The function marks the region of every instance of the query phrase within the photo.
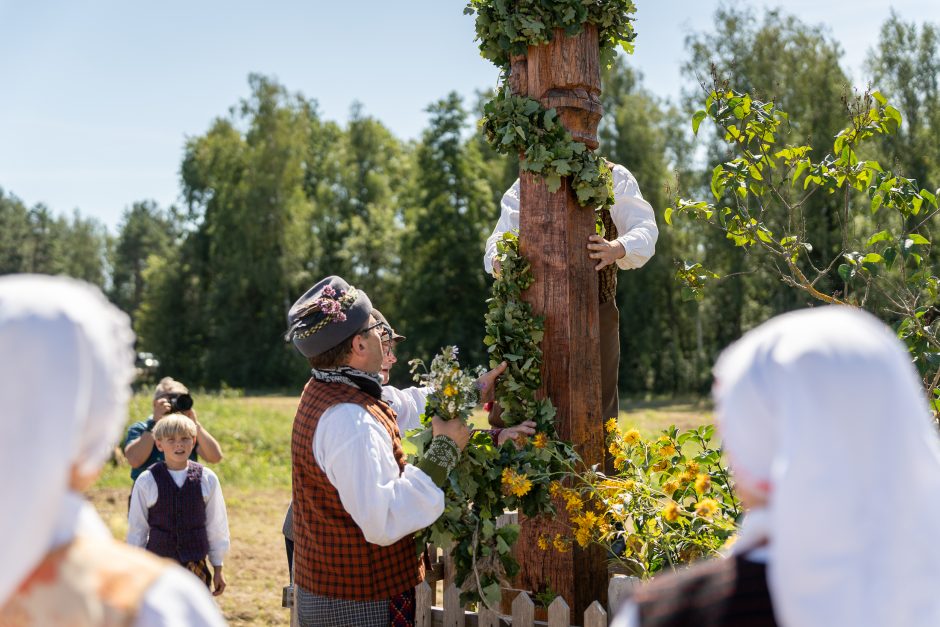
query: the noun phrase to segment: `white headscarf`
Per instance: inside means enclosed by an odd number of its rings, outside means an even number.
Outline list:
[[[903,625],[907,627],[940,625],[940,443],[908,352],[885,325],[867,313],[845,307],[823,307],[779,316],[752,331],[722,354],[715,368],[717,413],[724,444],[739,481],[759,490],[764,484],[770,490],[768,507],[754,511],[742,530],[743,550],[757,534],[768,540],[768,581],[777,621],[786,627]]]
[[[70,472],[74,464],[82,474],[97,472],[110,454],[126,417],[133,370],[133,336],[127,316],[111,305],[95,287],[71,279],[29,275],[17,275],[0,278],[0,470],[0,498],[4,511],[0,519],[0,606],[50,549],[57,518],[65,511]]]

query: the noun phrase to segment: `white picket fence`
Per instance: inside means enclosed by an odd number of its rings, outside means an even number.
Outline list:
[[[448,553],[431,546],[431,554],[434,558],[423,582],[416,587],[416,627],[569,627],[573,624],[569,606],[563,598],[557,596],[547,609],[547,620],[536,620],[536,606],[527,593],[521,592],[512,600],[511,614],[506,615],[484,608],[479,611],[470,611],[459,603],[460,591],[454,583],[454,568]],[[585,627],[607,627],[615,613],[630,596],[637,582],[635,578],[615,574],[609,581],[608,592],[608,606],[604,607],[595,600],[584,613],[583,620],[573,623]],[[293,602],[293,586],[284,588],[283,606],[291,608],[291,627],[299,625]],[[515,522],[515,514],[505,514],[500,523]]]

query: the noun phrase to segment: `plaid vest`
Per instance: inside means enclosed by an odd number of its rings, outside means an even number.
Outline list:
[[[601,269],[598,273],[598,280],[599,302],[604,303],[615,300],[617,287],[617,275],[618,267],[615,262]],[[603,209],[599,211],[601,221],[605,229],[605,239],[612,241],[618,237],[618,231],[613,221],[609,210]]]
[[[319,420],[327,409],[341,403],[359,404],[387,429],[392,441],[393,453],[401,472],[404,468],[405,460],[395,414],[385,403],[351,386],[339,383],[323,383],[310,379],[306,385],[294,420],[292,438],[292,470],[295,553],[295,582],[305,590],[318,595],[349,600],[378,600],[391,598],[415,586],[424,579],[424,568],[418,556],[414,536],[408,535],[389,546],[381,546],[367,542],[361,530],[344,508],[337,491],[313,456],[312,443]]]
[[[149,468],[158,489],[158,499],[148,512],[148,521],[150,528],[149,538],[146,549],[162,557],[174,559],[183,564],[194,561],[204,560],[209,552],[209,545],[206,524],[206,507],[202,492],[201,483],[203,468],[199,463],[189,461],[186,478],[181,488],[177,486],[164,462],[158,462]]]
[[[715,627],[776,627],[771,598],[767,585],[765,564],[751,561],[739,555],[726,558],[715,558],[701,562],[677,574],[654,578],[650,583],[638,589],[632,600],[638,605],[643,627],[693,627],[704,625]]]
[[[49,552],[0,609],[0,625],[8,627],[40,627],[54,625],[68,625],[74,627],[129,627],[135,623],[142,599],[149,588],[172,564],[140,549],[113,540],[84,537],[79,536],[69,543]]]

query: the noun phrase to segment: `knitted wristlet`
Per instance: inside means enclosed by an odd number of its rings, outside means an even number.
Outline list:
[[[428,475],[437,486],[443,487],[448,475],[458,462],[460,454],[459,448],[455,441],[445,435],[438,435],[433,438],[422,459],[418,462],[417,467]]]

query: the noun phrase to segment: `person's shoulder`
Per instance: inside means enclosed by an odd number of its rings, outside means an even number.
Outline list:
[[[736,563],[734,559],[724,558],[714,558],[701,561],[671,574],[666,574],[654,578],[637,589],[633,597],[635,602],[640,605],[671,599],[690,599],[697,596],[697,591],[708,589],[733,583]]]
[[[133,423],[129,426],[127,430],[127,434],[129,435],[133,434],[138,435],[147,429],[148,425],[152,420],[152,416],[148,416],[148,418]]]
[[[202,470],[202,474],[203,478],[208,480],[211,482],[219,483],[219,479],[217,474],[211,469],[204,465],[200,465]]]
[[[225,625],[225,621],[205,585],[191,573],[179,566],[173,565],[163,572],[146,591],[135,626],[140,627],[148,627],[152,625],[202,625],[208,627]]]
[[[620,182],[636,182],[636,178],[629,169],[622,165],[610,162],[610,164],[615,186]]]

